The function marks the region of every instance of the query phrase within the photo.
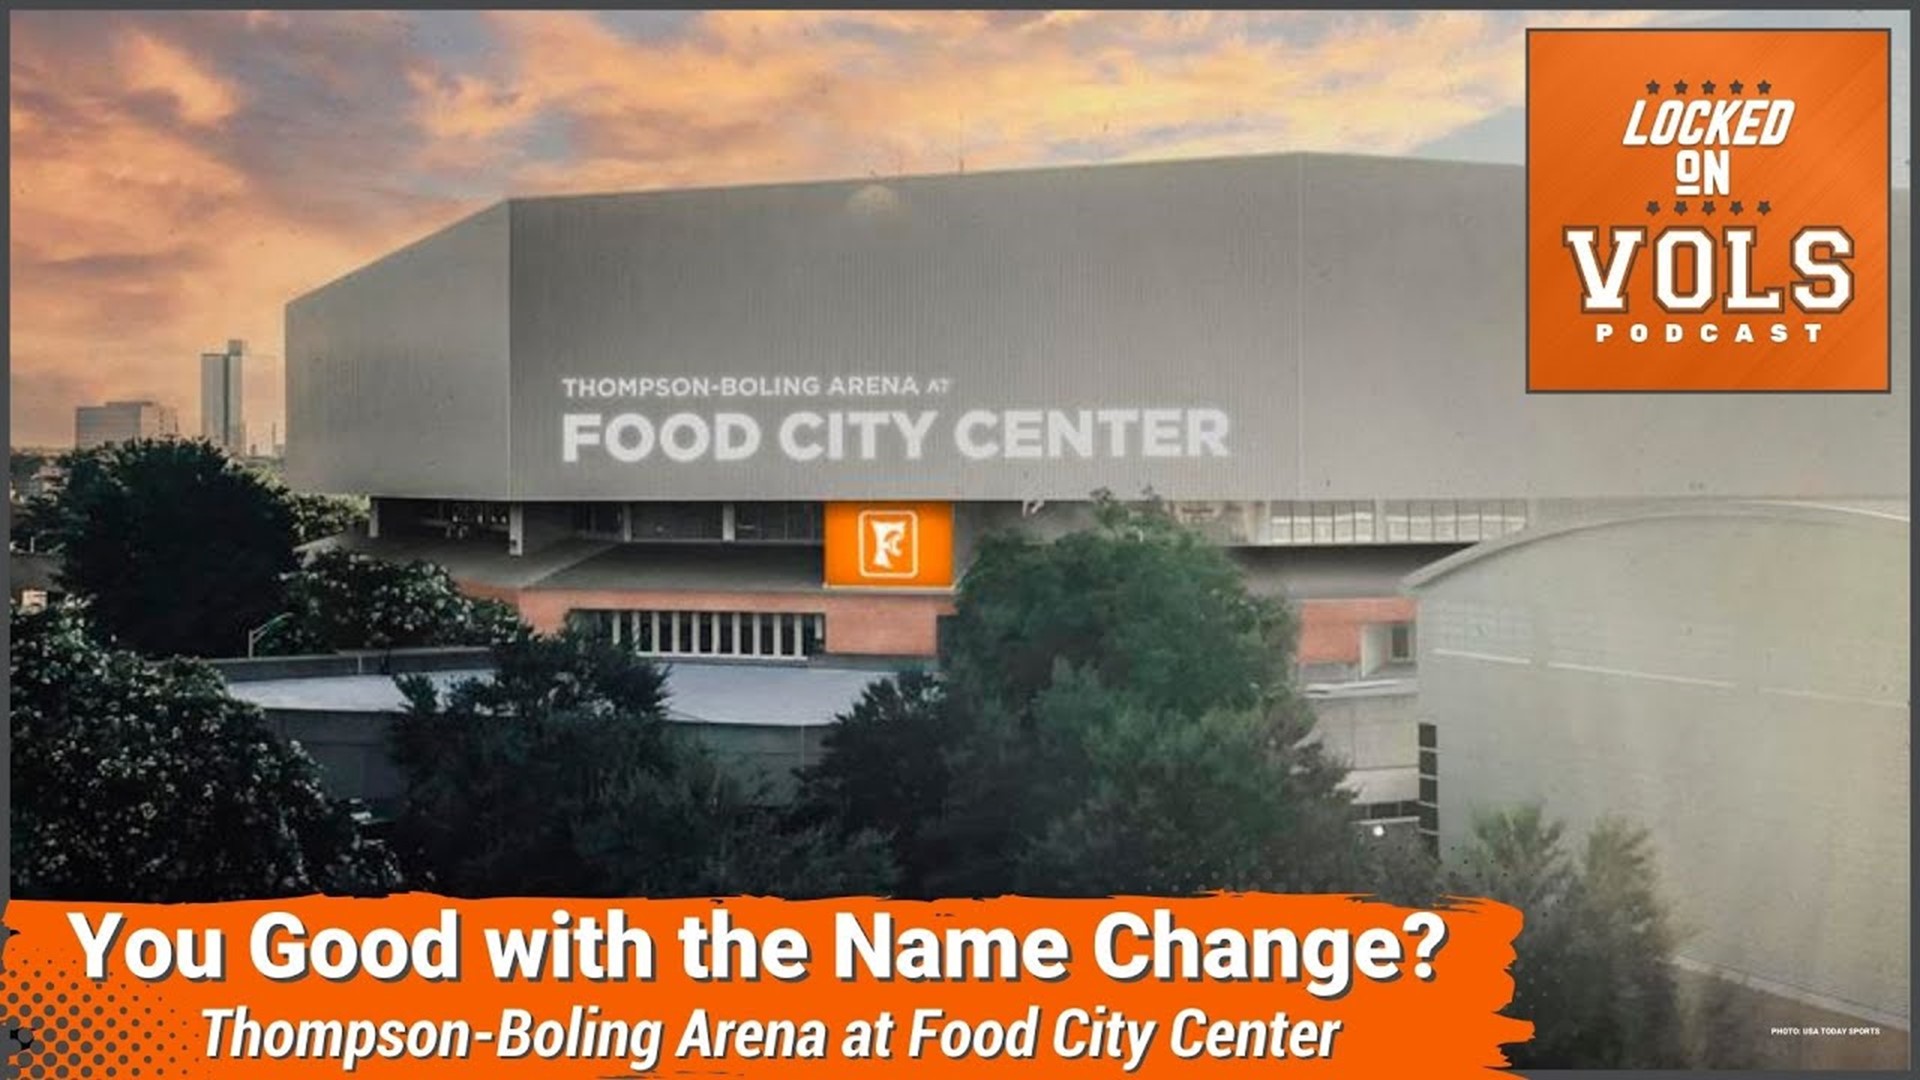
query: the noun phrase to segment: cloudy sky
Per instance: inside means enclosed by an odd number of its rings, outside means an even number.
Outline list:
[[[183,427],[198,432],[197,353],[239,336],[260,356],[248,372],[248,427],[263,442],[282,415],[282,311],[286,300],[506,195],[854,177],[1288,150],[1364,152],[1519,162],[1522,154],[1523,42],[1527,25],[1888,25],[1894,30],[1896,183],[1908,184],[1909,27],[1905,14],[1244,13],[1044,12],[191,13],[17,12],[10,15],[11,434],[14,445],[70,444],[74,404],[150,396],[179,408]]]

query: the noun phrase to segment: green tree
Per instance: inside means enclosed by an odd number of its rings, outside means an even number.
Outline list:
[[[405,807],[396,827],[396,841],[414,883],[458,895],[676,896],[738,891],[815,895],[883,887],[888,866],[878,838],[811,832],[781,833],[779,820],[745,787],[666,720],[664,675],[657,666],[598,639],[568,633],[554,637],[522,636],[495,646],[496,674],[441,690],[423,675],[400,678],[409,706],[395,729],[395,757],[409,783]]]
[[[10,481],[16,485],[25,484],[48,459],[44,454],[16,449],[10,449],[9,460]]]
[[[278,489],[293,518],[296,543],[303,544],[339,535],[369,520],[365,500],[291,491],[282,487]]]
[[[934,837],[926,834],[940,817],[951,775],[943,748],[951,735],[942,708],[942,682],[929,672],[911,671],[869,683],[856,705],[827,732],[823,760],[801,773],[801,789],[792,818],[805,830],[827,828],[889,837],[893,870],[902,882],[919,883],[935,873],[946,855]]]
[[[392,863],[382,846],[364,839],[353,817],[326,796],[312,759],[272,735],[257,708],[230,698],[218,673],[193,660],[155,662],[98,644],[75,609],[58,605],[40,613],[11,615],[12,867],[14,893],[23,897],[132,902],[185,902],[277,897],[319,891],[378,892],[397,884]]]
[[[1294,625],[1285,607],[1250,595],[1231,560],[1153,507],[1133,508],[1102,500],[1097,527],[1043,543],[1012,535],[985,539],[958,592],[937,683],[922,675],[877,686],[828,737],[828,754],[805,775],[796,821],[878,832],[892,839],[903,893],[919,896],[992,894],[1013,891],[1079,895],[1121,891],[1185,892],[1211,888],[1363,888],[1368,874],[1339,769],[1308,740],[1312,717],[1290,681]]]
[[[333,549],[312,554],[287,581],[285,618],[262,640],[261,650],[281,655],[352,650],[464,645],[490,645],[526,632],[512,608],[500,602],[470,597],[462,593],[445,569],[423,561],[391,562],[345,550]]]
[[[90,603],[92,619],[118,642],[148,655],[236,656],[244,650],[248,631],[281,610],[282,576],[295,567],[293,515],[276,491],[209,443],[147,439],[73,452],[61,459],[67,473],[64,486],[48,505],[44,523],[48,540],[62,548],[62,586]]]
[[[1536,805],[1480,816],[1450,887],[1454,893],[1492,897],[1522,909],[1526,922],[1516,943],[1515,996],[1508,1013],[1535,1023],[1534,1039],[1510,1050],[1514,1068],[1636,1069],[1685,1067],[1685,1036],[1671,962],[1676,939],[1669,910],[1660,896],[1647,833],[1618,819],[1603,819],[1590,830],[1578,860],[1567,852],[1561,823],[1548,821]]]
[[[1045,827],[1020,854],[1013,883],[1017,892],[1103,895],[1125,891],[1177,896],[1217,888],[1307,891],[1364,885],[1350,801],[1335,789],[1346,770],[1299,745],[1312,726],[1304,711],[1275,700],[1267,710],[1217,709],[1190,717],[1117,700],[1080,674],[1044,692],[1034,711],[1039,726],[1072,733],[1082,777],[1070,803],[1049,814]]]

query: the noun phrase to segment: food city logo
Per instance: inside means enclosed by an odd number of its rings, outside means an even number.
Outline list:
[[[919,572],[919,513],[913,510],[864,510],[859,513],[859,571],[862,577],[873,579],[904,579],[916,577]]]
[[[1887,157],[1886,34],[1878,32],[1625,31],[1617,32],[1536,32],[1529,37],[1529,388],[1535,390],[1886,390],[1888,377],[1887,278],[1889,174]],[[1690,72],[1664,78],[1648,71]]]

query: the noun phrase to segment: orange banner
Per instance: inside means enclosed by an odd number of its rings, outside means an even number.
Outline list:
[[[1889,387],[1890,39],[1887,30],[1638,29],[1533,31],[1528,35],[1528,388],[1535,391],[1884,391]]]
[[[837,587],[948,589],[953,583],[953,505],[939,502],[885,502],[881,503],[827,503],[824,520],[826,585]]]
[[[1517,910],[1480,900],[1425,913],[1353,897],[1228,894],[1192,899],[791,902],[756,898],[672,901],[540,900],[461,901],[411,893],[373,901],[315,897],[287,901],[165,906],[14,902],[1,993],[15,1037],[8,1075],[93,1077],[466,1076],[580,1078],[643,1074],[757,1076],[1001,1076],[1009,1069],[1049,1077],[1262,1073],[1281,1060],[1328,1077],[1474,1077],[1505,1064],[1500,1045],[1528,1038],[1531,1025],[1495,1014],[1509,1001]]]

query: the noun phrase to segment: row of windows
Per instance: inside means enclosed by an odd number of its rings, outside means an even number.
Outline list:
[[[1419,722],[1417,726],[1417,741],[1419,749],[1418,768],[1418,798],[1415,804],[1418,814],[1419,831],[1430,852],[1438,854],[1438,786],[1437,763],[1438,749],[1437,726],[1430,722]]]
[[[637,542],[681,541],[782,542],[819,542],[823,534],[821,504],[812,502],[767,502],[745,503],[698,502],[641,502],[633,503],[583,503],[574,505],[572,525],[577,533],[601,538]]]
[[[593,610],[574,613],[576,623],[640,655],[666,657],[808,658],[824,649],[825,619],[821,613],[677,611],[645,610],[620,611]]]
[[[1294,544],[1476,542],[1516,532],[1526,524],[1526,508],[1523,500],[1385,500],[1381,501],[1277,502],[1270,504],[1268,544]]]
[[[510,517],[509,505],[501,502],[438,500],[424,506],[419,519],[422,524],[444,528],[451,534],[464,534],[476,531],[504,531],[508,529]]]
[[[1173,503],[1174,515],[1220,542],[1251,545],[1304,545],[1432,543],[1472,543],[1516,532],[1527,524],[1525,500],[1338,500],[1309,501]]]

